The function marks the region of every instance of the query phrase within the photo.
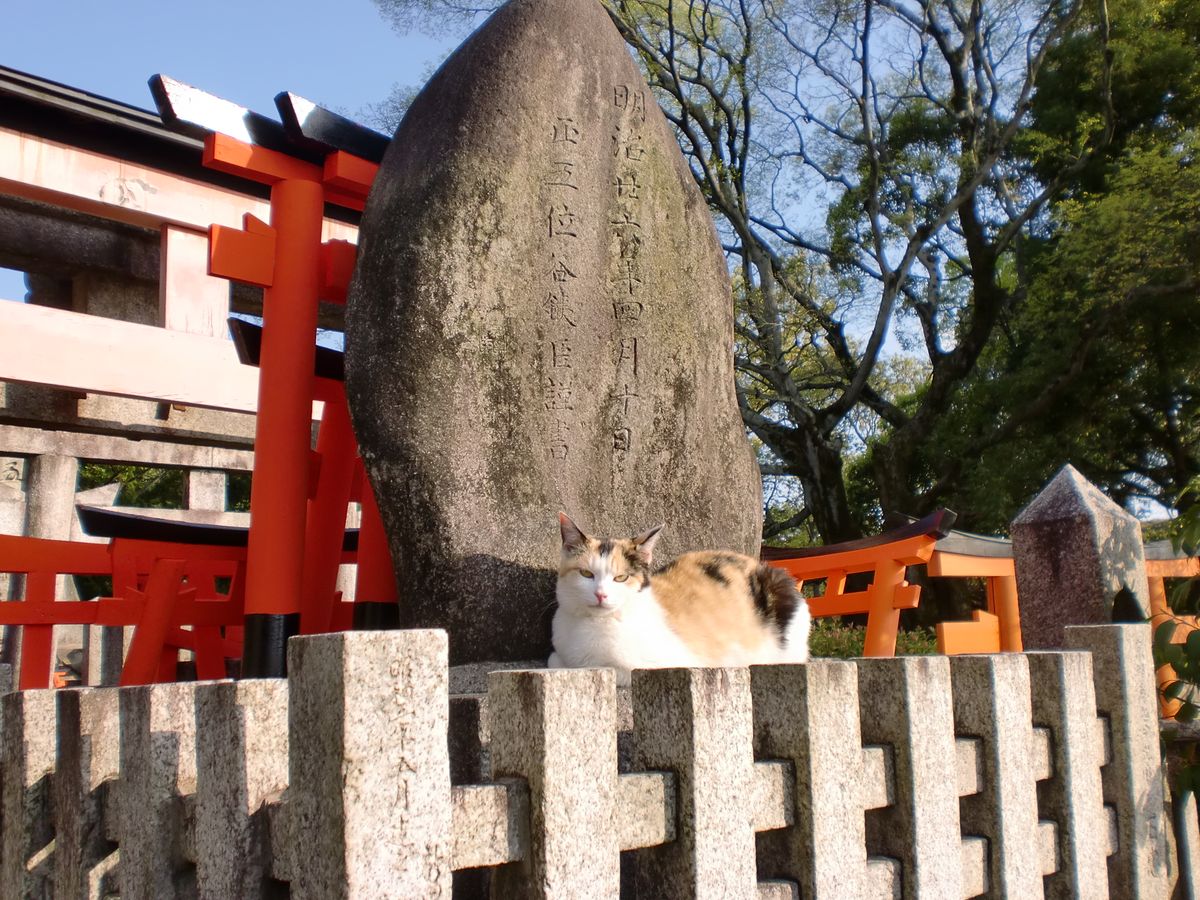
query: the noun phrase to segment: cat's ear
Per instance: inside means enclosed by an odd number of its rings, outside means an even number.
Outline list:
[[[652,560],[653,548],[661,531],[665,526],[665,522],[647,530],[634,537],[633,542],[640,554],[649,562]]]
[[[564,550],[573,551],[583,548],[587,543],[587,537],[565,513],[559,512],[560,531]]]

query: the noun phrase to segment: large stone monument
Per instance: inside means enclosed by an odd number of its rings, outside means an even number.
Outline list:
[[[445,63],[413,103],[384,160],[362,220],[359,262],[347,310],[347,388],[356,431],[389,533],[407,624],[449,628],[452,663],[545,655],[559,537],[555,513],[562,508],[593,534],[628,534],[665,520],[661,558],[704,546],[758,553],[762,487],[736,406],[732,365],[732,312],[728,273],[712,222],[666,121],[612,24],[596,0],[514,0],[497,12]]]

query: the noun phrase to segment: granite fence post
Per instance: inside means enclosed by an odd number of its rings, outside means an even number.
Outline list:
[[[234,897],[249,900],[272,896],[271,869],[264,802],[281,794],[288,787],[288,683],[281,679],[255,679],[236,682],[220,682],[198,685],[196,700],[196,729],[203,739],[197,743],[197,799],[195,807],[196,863],[199,898],[217,900]]]
[[[451,895],[452,808],[447,745],[448,711],[447,635],[442,630],[352,632],[293,638],[289,643],[289,786],[286,818],[292,843],[292,898],[358,898],[411,900]]]
[[[57,691],[57,702],[59,731],[54,792],[56,835],[55,866],[55,896],[64,900],[88,900],[118,893],[116,865],[118,858],[117,846],[107,838],[104,816],[109,806],[109,794],[117,790],[120,767],[120,747],[119,694],[117,689],[91,689]]]
[[[184,857],[185,824],[184,798],[194,794],[196,787],[195,685],[190,683],[168,683],[119,689],[120,725],[120,778],[119,827],[120,859],[118,879],[122,900],[167,900],[171,898],[189,898],[195,895],[195,866]]]
[[[1036,652],[1027,654],[1032,692],[1033,723],[1051,731],[1052,777],[1039,786],[1040,814],[1056,823],[1058,870],[1044,880],[1046,900],[1102,900],[1109,896],[1107,866],[1107,829],[1101,784],[1102,744],[1097,739],[1096,699],[1090,654],[1073,652],[1065,653]]]
[[[962,837],[960,828],[956,754],[949,660],[945,657],[908,657],[891,659],[857,659],[860,718],[863,743],[891,745],[895,779],[895,804],[867,816],[867,852],[901,860],[903,896],[962,897],[961,876]]]
[[[53,875],[54,830],[51,809],[55,763],[56,719],[55,690],[28,690],[9,693],[0,698],[3,743],[0,751],[0,896],[8,900],[38,900],[54,896]]]
[[[677,838],[670,843],[636,851],[636,880],[640,898],[662,900],[739,900],[756,897],[755,842],[750,804],[753,769],[753,720],[749,669],[743,668],[636,670],[633,675],[634,741],[633,766],[638,771],[665,770],[676,773]]]
[[[1068,625],[1095,625],[1143,620],[1149,617],[1149,593],[1140,525],[1135,518],[1112,501],[1068,464],[1012,522],[1012,544],[1020,602],[1021,627],[1025,649],[1057,649],[1063,647],[1063,629]]]
[[[1116,807],[1118,842],[1116,853],[1108,858],[1109,889],[1113,896],[1134,896],[1148,900],[1170,897],[1174,881],[1173,848],[1165,805],[1165,771],[1160,749],[1157,697],[1149,624],[1067,627],[1066,642],[1069,648],[1091,651],[1097,710],[1107,719],[1111,734],[1112,759],[1101,771],[1104,801]]]
[[[528,782],[530,801],[530,851],[527,859],[495,870],[491,896],[497,900],[569,900],[576,897],[619,897],[620,876],[616,799],[618,777],[615,679],[610,669],[578,669],[574,670],[500,671],[489,675],[488,714],[492,726],[491,755],[493,778],[520,777]]]
[[[791,760],[794,770],[796,823],[787,828],[761,834],[758,839],[758,873],[761,878],[784,878],[800,883],[802,896],[862,897],[867,862],[864,817],[862,747],[859,718],[857,671],[853,662],[819,660],[804,666],[756,666],[751,668],[755,758]]]
[[[963,799],[960,808],[962,833],[985,836],[989,843],[987,897],[1039,897],[1043,886],[1038,848],[1038,813],[1033,751],[1032,708],[1028,665],[1023,654],[950,657],[956,735],[981,738],[986,776],[980,793]]]

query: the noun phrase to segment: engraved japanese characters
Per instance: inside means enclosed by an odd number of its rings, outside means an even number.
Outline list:
[[[659,551],[663,559],[700,546],[758,552],[761,498],[756,466],[737,411],[732,369],[732,316],[727,271],[713,225],[664,118],[601,6],[591,0],[515,0],[501,9],[449,59],[415,100],[387,154],[363,218],[359,262],[347,312],[347,387],[359,442],[388,528],[408,623],[450,630],[452,661],[531,658],[548,653],[547,625],[557,551],[554,514],[564,508],[599,532],[624,532],[633,523],[670,520],[672,526]]]

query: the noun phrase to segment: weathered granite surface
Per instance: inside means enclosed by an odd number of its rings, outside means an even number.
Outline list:
[[[499,11],[449,59],[412,104],[383,162],[362,221],[359,261],[347,308],[347,391],[361,450],[387,526],[409,625],[449,629],[451,663],[545,657],[559,535],[554,513],[565,509],[590,533],[621,536],[666,521],[660,557],[704,547],[758,552],[762,488],[736,405],[732,367],[732,312],[728,275],[713,224],[665,120],[601,5],[590,0],[514,0]]]
[[[1141,530],[1136,518],[1122,509],[1068,464],[1012,522],[1013,551],[1019,596],[1022,635],[1025,649],[1057,649],[1063,647],[1066,625],[1098,625],[1121,621],[1142,620],[1149,617],[1149,597]]]
[[[291,847],[290,896],[299,900],[373,900],[448,897],[451,890],[451,790],[447,753],[448,703],[445,635],[432,630],[345,632],[292,638],[288,647],[288,796],[284,830]]]

